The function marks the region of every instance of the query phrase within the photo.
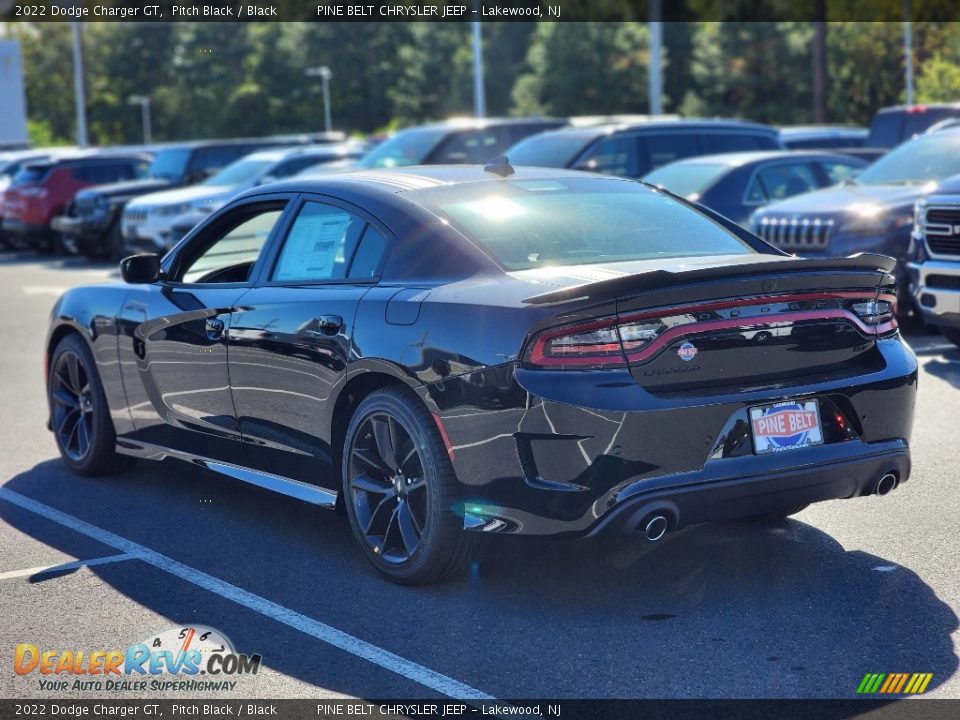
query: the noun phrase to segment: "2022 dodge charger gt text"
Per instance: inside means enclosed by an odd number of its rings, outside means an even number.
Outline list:
[[[451,573],[469,560],[480,535],[494,532],[579,537],[617,529],[657,539],[669,530],[700,522],[757,515],[785,516],[814,501],[886,493],[908,477],[910,436],[917,379],[917,360],[898,335],[894,313],[892,261],[879,255],[805,261],[784,254],[722,218],[636,181],[560,170],[514,169],[502,161],[489,165],[360,172],[261,187],[238,197],[198,226],[164,257],[137,255],[122,262],[124,281],[66,291],[53,309],[47,360],[51,428],[65,462],[80,475],[107,473],[122,456],[184,459],[211,470],[346,513],[362,552],[382,574],[399,583],[427,582]]]

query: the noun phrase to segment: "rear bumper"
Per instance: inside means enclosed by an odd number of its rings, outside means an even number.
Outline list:
[[[957,262],[931,260],[918,264],[911,264],[910,269],[913,296],[927,323],[939,326],[960,327],[960,257]]]
[[[747,387],[688,395],[656,396],[644,391],[626,371],[563,373],[563,379],[502,366],[424,387],[424,397],[439,420],[461,486],[467,530],[578,538],[616,528],[629,530],[661,503],[675,526],[775,511],[827,499],[852,498],[871,493],[879,477],[893,471],[901,482],[910,476],[909,444],[916,396],[917,364],[915,356],[899,337],[879,340],[876,369],[851,377],[813,378],[803,383],[771,388]],[[824,429],[824,444],[761,455],[753,454],[748,408],[787,400],[817,400]]]

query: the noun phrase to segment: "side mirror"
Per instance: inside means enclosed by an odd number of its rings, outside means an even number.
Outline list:
[[[134,284],[149,284],[157,281],[160,277],[160,256],[155,254],[140,254],[124,258],[120,264],[121,275],[125,283]]]

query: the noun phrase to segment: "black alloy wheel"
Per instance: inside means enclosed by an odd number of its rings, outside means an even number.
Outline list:
[[[79,335],[71,334],[61,340],[53,352],[49,371],[48,394],[50,413],[50,424],[61,456],[70,469],[79,474],[88,476],[101,475],[120,469],[129,462],[129,458],[122,458],[116,454],[116,436],[93,356],[87,344]]]
[[[427,485],[419,452],[410,435],[395,418],[386,413],[376,413],[367,417],[357,431],[350,456],[350,497],[357,520],[368,546],[386,562],[394,564],[408,561],[417,550],[428,521],[428,500]]]
[[[352,531],[366,557],[378,571],[392,581],[403,584],[424,584],[458,573],[468,565],[478,548],[479,537],[463,530],[463,505],[459,492],[460,488],[444,442],[433,418],[416,394],[404,387],[397,386],[374,391],[361,402],[354,413],[346,432],[341,465],[343,499]]]

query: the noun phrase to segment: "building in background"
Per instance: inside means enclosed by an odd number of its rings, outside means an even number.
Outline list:
[[[0,98],[4,99],[0,105],[0,149],[20,148],[28,145],[26,104],[19,43],[15,41],[0,41]]]

